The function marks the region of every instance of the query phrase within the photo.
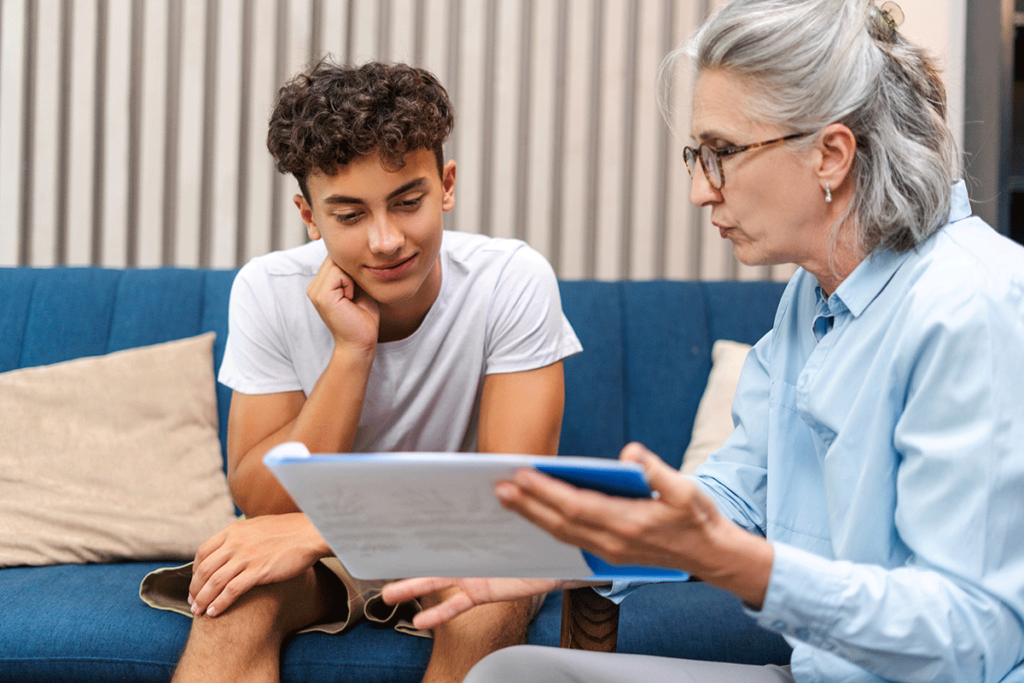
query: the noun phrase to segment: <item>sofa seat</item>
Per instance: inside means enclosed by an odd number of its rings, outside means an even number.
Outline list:
[[[4,605],[0,637],[0,681],[14,683],[69,681],[168,681],[187,638],[190,620],[180,615],[148,608],[138,597],[136,588],[144,575],[166,563],[121,563],[98,565],[64,565],[0,570],[0,604]],[[709,659],[722,652],[734,653],[730,660],[745,663],[788,662],[790,648],[780,636],[766,633],[742,613],[737,599],[705,583],[684,583],[643,586],[623,602],[619,621],[618,652]],[[282,681],[417,683],[421,678],[431,651],[431,641],[364,622],[339,637],[311,632],[288,640],[282,658]],[[528,634],[531,644],[558,645],[561,617],[561,592],[551,592]]]

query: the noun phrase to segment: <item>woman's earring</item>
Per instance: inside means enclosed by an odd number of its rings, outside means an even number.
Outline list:
[[[825,191],[825,203],[832,203],[832,196],[830,188],[830,185],[827,181]]]

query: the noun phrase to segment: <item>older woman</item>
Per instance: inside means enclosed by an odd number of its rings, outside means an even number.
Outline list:
[[[659,497],[644,502],[610,498],[524,471],[496,488],[505,505],[564,540],[615,561],[677,567],[738,595],[760,625],[782,633],[794,647],[790,671],[532,648],[500,652],[483,661],[467,680],[543,680],[629,681],[633,680],[960,681],[1024,680],[1024,350],[1024,251],[971,215],[947,121],[944,89],[931,60],[898,33],[897,8],[881,10],[868,0],[733,0],[704,24],[686,52],[697,68],[690,147],[685,152],[694,204],[710,208],[712,222],[743,264],[799,264],[780,304],[772,331],[757,344],[746,362],[734,404],[735,432],[693,478],[679,476],[637,443],[625,447],[621,457],[642,463]],[[423,627],[476,603],[553,587],[548,582],[461,581],[462,592],[416,620]],[[439,581],[423,579],[394,584],[385,595],[391,599],[437,587]]]

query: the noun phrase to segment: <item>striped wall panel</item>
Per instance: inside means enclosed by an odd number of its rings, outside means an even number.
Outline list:
[[[790,268],[747,268],[736,263],[730,250],[686,199],[689,186],[679,142],[662,120],[654,98],[659,61],[692,31],[713,0],[2,0],[0,15],[0,265],[239,266],[254,255],[303,243],[306,234],[292,203],[295,182],[276,173],[265,147],[266,124],[278,85],[323,53],[354,64],[372,59],[412,62],[434,71],[447,86],[456,105],[456,130],[445,151],[460,164],[455,209],[447,218],[450,229],[524,238],[548,257],[561,278],[638,279],[785,279]],[[688,77],[684,72],[676,82],[677,130],[687,133]]]

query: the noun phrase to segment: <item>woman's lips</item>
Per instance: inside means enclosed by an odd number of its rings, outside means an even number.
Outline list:
[[[414,255],[386,266],[366,266],[365,270],[379,279],[386,280],[398,279],[404,275],[413,267],[416,257],[415,253]]]

